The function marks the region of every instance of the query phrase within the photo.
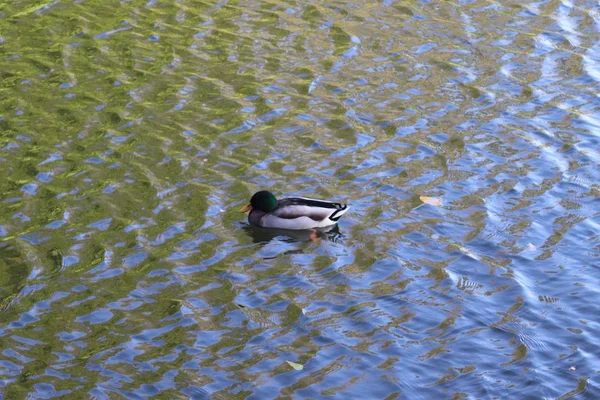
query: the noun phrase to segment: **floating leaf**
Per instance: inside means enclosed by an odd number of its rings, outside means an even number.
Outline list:
[[[287,363],[293,368],[299,371],[304,369],[302,368],[304,368],[302,364],[300,364],[290,361],[286,360]]]
[[[442,204],[442,200],[441,198],[429,197],[425,196],[421,196],[419,197],[422,202],[433,206],[441,206]]]
[[[536,251],[537,249],[535,245],[531,243],[528,243],[527,246],[527,250],[530,251]]]

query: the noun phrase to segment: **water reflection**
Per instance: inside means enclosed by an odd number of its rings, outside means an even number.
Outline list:
[[[596,338],[600,335],[597,268],[600,255],[600,151],[600,28],[597,2],[583,0],[555,2],[411,1],[350,2],[234,1],[121,2],[24,0],[5,2],[0,9],[0,171],[0,397],[5,398],[252,398],[565,398],[572,396],[598,398]],[[236,210],[260,187],[282,192],[346,201],[353,206],[336,231],[319,232],[317,242],[305,233],[249,230]],[[302,364],[303,370],[293,369],[287,361]],[[441,200],[423,204],[421,197]]]
[[[276,239],[287,243],[302,242],[317,242],[320,240],[326,240],[339,243],[343,242],[344,235],[340,230],[338,224],[327,227],[313,230],[289,230],[283,229],[265,228],[243,223],[240,223],[241,227],[252,239],[253,243],[259,243],[266,244],[271,241]]]

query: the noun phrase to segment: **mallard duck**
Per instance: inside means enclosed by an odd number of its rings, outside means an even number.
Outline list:
[[[296,197],[292,198],[277,199],[270,191],[259,191],[254,194],[251,199],[249,204],[242,208],[241,212],[249,212],[248,220],[251,224],[266,228],[275,228],[293,230],[303,230],[328,227],[337,223],[340,218],[349,208],[346,204],[313,199]]]

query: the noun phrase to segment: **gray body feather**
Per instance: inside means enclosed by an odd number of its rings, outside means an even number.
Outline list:
[[[298,230],[328,227],[335,224],[339,219],[349,208],[347,205],[335,202],[331,202],[306,198],[286,198],[278,201],[278,205],[276,209],[269,213],[254,209],[250,213],[248,217],[250,223],[269,228],[276,228]]]

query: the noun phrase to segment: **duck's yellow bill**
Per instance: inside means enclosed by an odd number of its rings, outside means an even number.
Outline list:
[[[244,213],[248,212],[252,210],[252,206],[251,204],[247,204],[247,205],[240,209],[239,211],[243,213]]]

